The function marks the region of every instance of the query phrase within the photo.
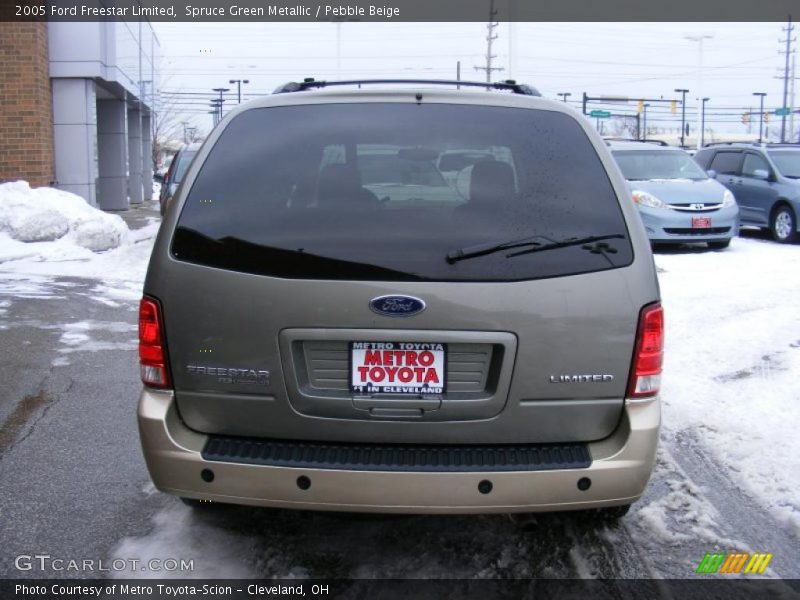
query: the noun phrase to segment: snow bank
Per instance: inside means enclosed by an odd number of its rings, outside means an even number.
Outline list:
[[[727,468],[727,475],[769,507],[773,515],[794,531],[800,531],[800,503],[797,492],[800,481],[800,436],[796,435],[800,417],[800,390],[796,382],[800,367],[800,312],[797,307],[800,294],[800,247],[737,237],[725,252],[678,252],[656,255],[665,314],[666,332],[664,371],[662,389],[664,434],[668,439],[681,429],[700,430],[702,442]]]
[[[120,216],[108,214],[91,206],[81,197],[71,193],[47,187],[32,188],[23,180],[0,185],[0,261],[11,260],[38,255],[46,260],[48,255],[60,257],[75,250],[88,250],[92,252],[100,252],[119,247],[127,240],[130,231]],[[31,249],[19,244],[43,243],[54,242],[55,244],[45,248]]]

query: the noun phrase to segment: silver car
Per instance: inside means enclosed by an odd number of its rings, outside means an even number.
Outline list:
[[[140,309],[141,392],[138,418],[144,455],[156,488],[185,499],[316,510],[422,513],[472,513],[600,509],[618,517],[642,494],[654,464],[660,421],[659,389],[663,348],[663,314],[650,246],[626,185],[602,139],[577,112],[512,81],[489,85],[448,82],[359,82],[361,87],[308,80],[232,110],[203,144],[168,209],[153,250]],[[444,157],[456,152],[479,157],[451,166],[453,178],[438,172]]]
[[[739,222],[739,210],[733,194],[702,170],[686,152],[679,149],[638,142],[609,142],[612,153],[631,189],[632,198],[638,209],[652,244],[674,244],[704,242],[710,247],[720,249],[728,247],[732,238],[738,234]]]

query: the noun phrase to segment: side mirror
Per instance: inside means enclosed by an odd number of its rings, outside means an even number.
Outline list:
[[[761,169],[758,169],[754,170],[753,175],[755,178],[767,181],[770,179],[769,173],[767,170]]]
[[[711,169],[710,169],[706,171],[706,172],[709,178],[715,179],[717,177],[717,173],[715,170]]]

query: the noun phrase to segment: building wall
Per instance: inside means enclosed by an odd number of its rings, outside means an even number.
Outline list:
[[[0,22],[0,182],[10,180],[25,179],[33,186],[49,185],[54,179],[52,99],[49,75],[47,23]]]
[[[81,195],[90,203],[106,210],[125,210],[132,204],[140,203],[152,196],[152,167],[150,163],[150,151],[143,152],[143,140],[151,137],[142,134],[142,121],[149,122],[156,76],[155,59],[158,43],[149,22],[96,21],[92,22],[53,22],[49,24],[49,71],[53,92],[56,178],[59,188]]]

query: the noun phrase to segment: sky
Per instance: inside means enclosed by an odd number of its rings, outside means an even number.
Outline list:
[[[500,23],[495,32],[493,66],[504,69],[493,73],[492,80],[511,78],[531,84],[547,97],[558,98],[557,93],[570,92],[569,101],[579,108],[583,91],[592,96],[625,96],[629,98],[681,98],[675,88],[687,88],[687,121],[694,125],[699,85],[705,98],[707,126],[722,131],[746,134],[748,127],[740,122],[743,110],[759,110],[759,101],[752,92],[765,92],[765,111],[782,106],[784,54],[785,23],[514,23]],[[175,105],[192,124],[207,132],[213,121],[208,104],[216,87],[232,88],[225,105],[236,102],[236,86],[228,83],[230,79],[249,79],[242,91],[244,99],[267,93],[286,81],[312,76],[318,79],[399,77],[404,78],[455,78],[459,60],[462,79],[485,80],[485,71],[473,67],[485,67],[487,23],[369,23],[347,22],[343,23],[154,23],[161,46],[162,99]],[[668,103],[653,103],[648,110],[648,123],[674,127],[680,126],[680,109],[672,116]],[[686,38],[701,35],[713,36],[703,41],[702,83],[698,78],[699,43]],[[636,112],[636,102],[591,107]],[[776,132],[781,120],[773,117],[771,125]]]

